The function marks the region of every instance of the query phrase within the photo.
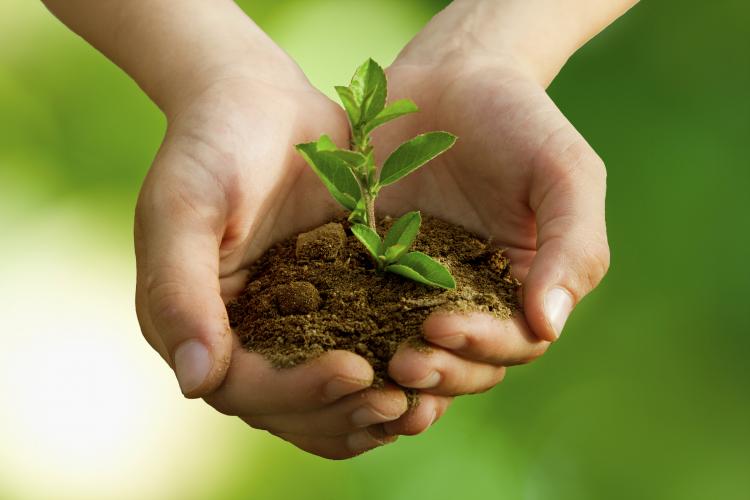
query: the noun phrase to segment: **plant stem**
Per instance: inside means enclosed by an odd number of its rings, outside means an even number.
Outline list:
[[[375,211],[375,197],[370,191],[372,181],[370,172],[366,172],[363,180],[357,179],[359,185],[362,198],[365,204],[367,221],[370,228],[377,233]],[[351,145],[352,149],[366,156],[370,154],[372,147],[370,143],[370,138],[362,133],[361,129],[357,128],[352,131],[352,136]],[[372,165],[374,171],[377,172],[377,167]]]
[[[366,210],[368,223],[371,229],[377,233],[375,214],[375,208],[374,204],[375,198],[368,193],[363,194]]]

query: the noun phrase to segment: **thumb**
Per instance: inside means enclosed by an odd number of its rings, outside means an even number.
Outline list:
[[[554,341],[560,336],[568,316],[583,297],[599,284],[609,266],[609,251],[606,234],[605,211],[606,173],[603,162],[581,137],[577,136],[574,143],[557,148],[550,144],[550,154],[539,155],[534,170],[530,201],[536,217],[537,229],[537,250],[523,285],[523,299],[526,318],[531,328],[540,339]]]
[[[195,206],[188,206],[179,196],[177,201],[157,203],[139,203],[135,232],[138,270],[136,305],[140,324],[145,337],[173,368],[181,390],[187,398],[202,397],[213,392],[223,381],[231,358],[232,338],[225,306],[221,298],[219,280],[219,237],[208,221],[213,217],[203,217]]]

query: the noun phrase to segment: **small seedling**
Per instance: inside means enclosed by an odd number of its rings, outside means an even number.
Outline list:
[[[450,289],[456,288],[455,282],[449,271],[441,264],[424,253],[409,250],[417,236],[421,223],[420,212],[409,212],[399,217],[382,240],[376,229],[375,200],[381,188],[396,182],[448,149],[455,143],[456,137],[448,132],[437,131],[421,134],[402,144],[386,159],[381,169],[375,164],[370,135],[374,129],[390,121],[419,110],[411,100],[403,99],[386,105],[387,83],[384,70],[370,58],[356,70],[349,86],[335,86],[348,116],[351,130],[350,149],[339,149],[327,135],[322,135],[317,141],[296,145],[297,149],[320,178],[335,200],[351,212],[348,219],[353,223],[352,232],[371,254],[379,271],[392,272],[424,284]]]

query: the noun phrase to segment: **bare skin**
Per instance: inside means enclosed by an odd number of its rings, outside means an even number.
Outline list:
[[[396,214],[419,208],[491,238],[507,250],[517,278],[523,283],[524,314],[504,322],[485,317],[431,317],[425,325],[426,339],[450,349],[438,351],[429,356],[404,347],[390,364],[390,374],[402,385],[424,389],[431,393],[451,396],[487,390],[503,377],[503,367],[530,361],[541,355],[560,334],[561,326],[545,314],[545,295],[555,287],[571,298],[567,312],[598,284],[608,269],[609,258],[604,215],[606,172],[601,160],[550,100],[541,85],[511,61],[494,62],[490,65],[463,63],[433,67],[397,62],[388,70],[395,97],[416,96],[422,111],[383,132],[380,138],[385,152],[417,130],[448,129],[460,138],[454,148],[382,195],[381,208]],[[419,382],[430,379],[432,387]]]
[[[562,6],[550,0],[456,1],[426,26],[389,69],[391,98],[414,98],[423,111],[383,128],[375,138],[381,155],[420,131],[444,129],[461,137],[454,149],[401,183],[384,190],[379,201],[381,211],[396,214],[417,208],[480,232],[508,247],[518,277],[523,282],[525,314],[504,324],[483,316],[434,316],[425,321],[425,336],[437,346],[431,357],[403,348],[390,363],[390,374],[401,384],[422,389],[422,404],[407,412],[404,393],[392,387],[382,391],[369,390],[373,370],[362,357],[338,350],[292,370],[276,371],[261,356],[244,351],[229,330],[224,303],[242,289],[248,265],[275,241],[329,220],[338,208],[292,146],[327,133],[342,147],[347,144],[347,123],[342,109],[311,86],[295,63],[228,0],[164,0],[157,5],[145,0],[46,0],[49,9],[131,75],[168,116],[168,132],[142,188],[136,211],[135,240],[138,271],[136,307],[144,337],[174,370],[185,397],[202,398],[222,413],[238,416],[252,426],[266,430],[311,453],[334,459],[347,458],[394,440],[399,435],[421,433],[445,412],[453,396],[487,390],[502,379],[506,366],[526,362],[541,355],[558,336],[572,307],[598,283],[609,265],[604,214],[605,175],[602,162],[543,92],[570,53],[634,3],[630,1],[597,2],[570,0]],[[550,30],[564,11],[574,18],[547,37],[550,47],[540,45],[533,30]],[[544,306],[548,291],[555,289],[552,312]]]

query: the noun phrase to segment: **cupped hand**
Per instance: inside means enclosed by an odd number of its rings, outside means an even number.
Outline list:
[[[610,264],[604,213],[606,174],[602,161],[549,98],[544,88],[523,65],[511,58],[474,56],[458,51],[441,60],[428,59],[430,36],[421,34],[388,69],[389,99],[412,98],[421,110],[376,131],[375,149],[385,154],[416,134],[433,130],[446,130],[459,136],[453,148],[407,178],[383,190],[378,201],[381,211],[395,215],[418,208],[489,238],[500,247],[506,248],[516,276],[522,283],[523,312],[504,322],[483,314],[464,315],[450,314],[433,315],[424,323],[424,337],[436,347],[428,354],[403,346],[390,362],[389,373],[401,385],[420,389],[431,394],[451,396],[488,390],[502,379],[506,366],[527,362],[541,355],[559,337],[566,319],[577,303],[600,282]]]
[[[342,109],[310,86],[301,72],[297,81],[270,84],[244,77],[219,78],[191,97],[188,104],[170,117],[166,137],[142,187],[136,210],[135,235],[137,266],[136,310],[145,337],[175,371],[182,391],[187,397],[202,397],[222,413],[239,416],[251,426],[267,430],[314,454],[330,458],[347,458],[395,439],[395,434],[413,433],[447,398],[426,398],[419,410],[408,411],[404,392],[393,387],[382,390],[368,389],[373,379],[372,367],[362,358],[346,351],[333,351],[305,365],[286,370],[276,370],[261,356],[244,350],[228,325],[225,301],[237,295],[245,285],[247,266],[274,242],[327,221],[339,210],[315,175],[297,154],[293,145],[313,140],[325,132],[343,146],[348,141],[348,126]],[[386,434],[382,423],[391,422],[391,432]]]

